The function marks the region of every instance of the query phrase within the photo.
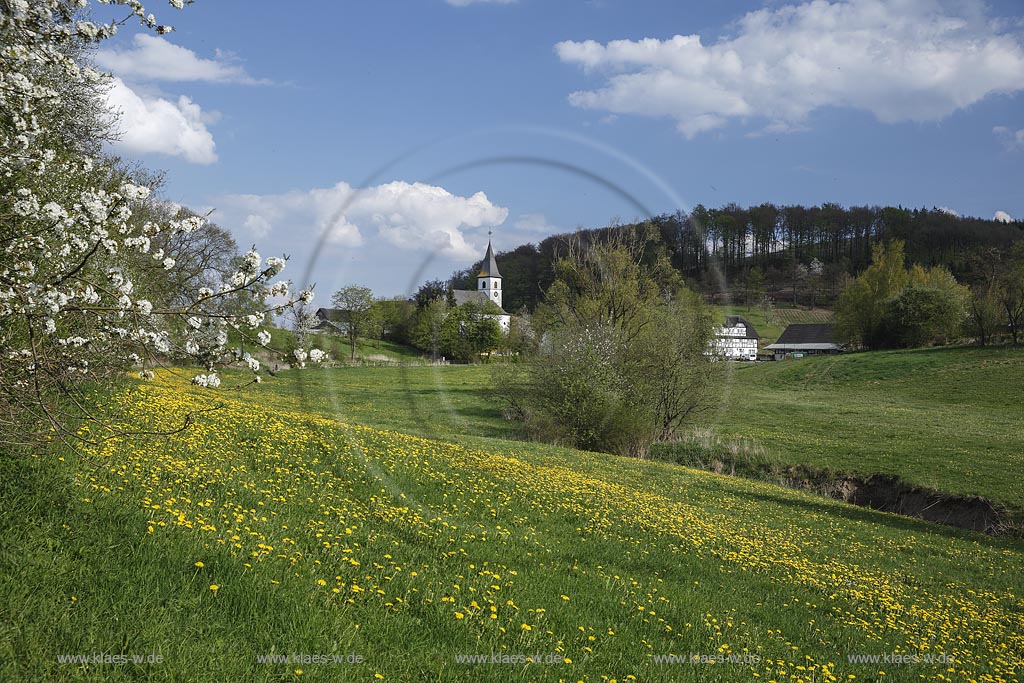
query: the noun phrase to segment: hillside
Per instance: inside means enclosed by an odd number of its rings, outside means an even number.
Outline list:
[[[952,493],[976,495],[1024,508],[1024,489],[1015,475],[1024,467],[1024,433],[1021,429],[1021,407],[1024,403],[1024,350],[1009,348],[983,349],[966,347],[852,354],[734,367],[725,408],[711,427],[725,442],[740,441],[775,461],[864,474],[885,473],[899,476],[908,482]]]
[[[1024,349],[959,347],[850,354],[773,363],[745,364],[729,363],[722,408],[697,429],[702,440],[710,433],[721,448],[757,451],[759,457],[776,463],[802,464],[865,475],[894,473],[908,482],[958,494],[976,495],[1024,508],[1024,492],[1017,479],[1004,473],[1020,471],[1024,457],[1024,435],[1019,428],[1024,400]],[[261,400],[288,406],[294,401],[325,416],[339,415],[346,420],[443,439],[520,438],[516,424],[502,419],[498,407],[488,399],[491,371],[485,366],[456,366],[444,368],[351,369],[303,374],[299,383],[278,382],[266,385]]]
[[[360,339],[356,346],[355,364],[384,365],[422,362],[423,353],[412,347],[386,340],[374,339]],[[335,361],[341,363],[352,363],[351,345],[348,339],[338,334],[315,332],[307,334],[303,344],[307,348],[319,348],[328,352]],[[288,354],[299,345],[295,331],[285,328],[273,327],[269,330],[272,336],[268,348],[281,353]],[[276,362],[280,363],[280,357],[257,351],[257,355],[273,366]],[[234,330],[229,335],[229,345],[235,347],[240,346],[240,335]]]
[[[502,424],[478,404],[487,376],[478,368],[420,368],[289,373],[242,394],[201,392],[167,376],[116,398],[136,426],[171,427],[186,413],[213,407],[187,432],[164,438],[107,441],[83,460],[3,462],[0,570],[0,677],[4,680],[305,680],[585,681],[772,680],[1012,680],[1024,654],[1023,546],[865,510],[770,486],[673,466],[501,440]],[[61,653],[159,653],[160,665],[58,664]],[[953,656],[957,664],[900,666],[851,663],[850,656],[893,654]],[[298,654],[361,657],[360,663],[262,663],[257,657]],[[435,441],[356,421],[421,431],[484,432],[490,436]],[[795,382],[816,366],[794,364],[770,370]],[[506,656],[505,664],[461,664],[466,654]],[[664,656],[723,658],[718,664],[665,663]],[[852,383],[873,381],[854,366],[833,376]],[[559,660],[556,664],[518,664],[525,655]]]
[[[958,216],[936,208],[907,209],[901,206],[841,206],[830,202],[816,206],[764,204],[744,207],[731,203],[715,208],[696,205],[691,210],[653,216],[641,222],[583,229],[573,234],[556,234],[497,253],[497,263],[505,279],[505,309],[510,311],[533,310],[553,281],[552,262],[566,255],[570,241],[599,242],[625,230],[650,230],[649,258],[662,253],[694,289],[717,299],[731,291],[734,300],[746,300],[751,272],[756,268],[762,289],[781,301],[805,304],[815,300],[797,275],[797,267],[817,260],[824,265],[817,283],[817,304],[833,301],[845,275],[857,275],[869,265],[873,246],[895,239],[905,241],[908,261],[926,266],[944,265],[961,281],[973,283],[984,279],[981,267],[988,249],[1007,250],[1024,238],[1024,222]],[[454,287],[472,287],[480,262],[452,274]]]

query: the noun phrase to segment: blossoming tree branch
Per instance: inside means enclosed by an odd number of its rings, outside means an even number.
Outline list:
[[[152,192],[160,183],[144,171],[103,154],[103,142],[112,138],[114,119],[103,103],[107,77],[90,66],[90,52],[130,20],[160,34],[171,31],[135,0],[101,0],[102,4],[124,6],[125,17],[105,23],[89,21],[89,0],[0,0],[0,365],[0,443],[34,445],[54,436],[65,441],[121,433],[126,428],[102,408],[103,389],[130,373],[152,380],[155,367],[167,365],[204,368],[191,382],[212,389],[221,385],[218,369],[230,364],[245,364],[259,383],[260,362],[250,354],[229,347],[229,333],[272,354],[270,332],[264,329],[271,317],[313,299],[312,287],[297,292],[290,281],[279,278],[287,257],[261,258],[254,247],[233,262],[233,272],[197,260],[194,244],[216,244],[216,230],[205,218],[160,202]],[[323,350],[298,348],[287,359],[294,367],[327,359]],[[188,2],[169,0],[179,10]]]

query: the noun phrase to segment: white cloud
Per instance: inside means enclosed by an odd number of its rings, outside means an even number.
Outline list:
[[[940,206],[935,208],[940,212],[956,217],[960,217],[960,214],[956,211],[948,207],[944,206]]]
[[[539,213],[520,214],[513,223],[514,227],[518,230],[527,233],[535,233],[547,235],[558,233],[559,229],[548,224],[545,214]]]
[[[1019,129],[1015,131],[1009,128],[1002,126],[997,126],[993,128],[993,132],[1002,142],[1007,150],[1013,151],[1018,150],[1024,150],[1024,129]]]
[[[264,238],[272,233],[281,238],[280,230],[290,230],[289,237],[309,242],[324,234],[330,243],[350,247],[362,245],[367,234],[374,233],[385,242],[401,249],[440,253],[448,257],[464,258],[477,257],[479,249],[470,245],[463,234],[466,229],[500,225],[507,218],[508,210],[493,204],[482,191],[466,198],[452,194],[442,187],[424,184],[396,181],[360,190],[342,182],[333,187],[291,192],[277,195],[229,195],[222,202],[225,213],[240,216],[238,221],[253,238]]]
[[[994,213],[993,220],[998,222],[1009,223],[1014,221],[1011,215],[1004,211],[999,210]]]
[[[266,237],[273,229],[272,224],[263,216],[255,214],[249,214],[245,219],[243,223],[243,228],[256,239],[261,239]]]
[[[175,44],[161,37],[143,33],[134,35],[132,48],[112,48],[98,50],[95,57],[97,65],[124,78],[154,81],[198,81],[223,83],[264,84],[268,82],[252,78],[230,53],[216,51],[215,59],[200,58],[194,51]]]
[[[475,4],[511,4],[516,2],[519,0],[445,0],[450,5],[458,7],[463,7]]]
[[[206,126],[212,116],[206,113],[188,97],[180,96],[176,103],[161,97],[149,97],[140,95],[129,87],[119,78],[115,77],[107,94],[108,108],[119,117],[117,127],[120,131],[120,139],[114,144],[115,148],[131,153],[157,153],[180,157],[190,162],[200,164],[211,164],[217,161],[214,139]]]
[[[555,49],[560,59],[606,78],[602,88],[573,92],[568,99],[575,106],[614,113],[672,117],[681,133],[690,138],[738,119],[767,118],[767,132],[779,132],[801,127],[811,112],[824,107],[847,107],[869,111],[885,124],[903,121],[937,121],[990,95],[1024,90],[1024,50],[1019,39],[986,17],[984,6],[976,0],[946,6],[939,0],[816,0],[802,4],[749,12],[735,24],[735,35],[705,45],[700,35],[677,35],[670,39],[617,40],[604,44],[592,40],[560,42]]]

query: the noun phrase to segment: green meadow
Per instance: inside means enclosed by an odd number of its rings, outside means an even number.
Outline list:
[[[78,454],[0,461],[0,680],[9,681],[653,681],[1010,681],[1020,679],[1024,644],[1024,547],[1017,539],[993,538],[851,506],[787,489],[651,460],[640,461],[525,442],[489,399],[490,369],[481,366],[311,369],[285,372],[239,390],[203,391],[168,373],[111,398],[133,425],[167,430],[191,412],[199,415],[191,430],[167,437],[113,437]],[[971,489],[1005,501],[1018,501],[1019,437],[1012,429],[1022,358],[1020,350],[998,349],[866,354],[732,368],[728,405],[705,426],[729,438],[747,438],[791,461],[898,473],[946,489]],[[837,437],[846,424],[858,446]]]

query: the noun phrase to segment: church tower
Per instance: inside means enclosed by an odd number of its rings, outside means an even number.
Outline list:
[[[497,265],[491,243],[489,238],[487,249],[478,277],[478,290],[485,293],[490,301],[494,303],[500,308],[502,307],[502,296],[501,283],[502,279],[499,271]]]

